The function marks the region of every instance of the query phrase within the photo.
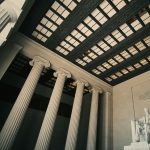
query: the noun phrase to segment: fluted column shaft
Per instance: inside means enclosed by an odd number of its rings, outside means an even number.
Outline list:
[[[77,81],[76,85],[77,83],[77,85],[74,101],[72,110],[72,114],[71,115],[69,127],[66,141],[65,150],[75,150],[76,146],[77,136],[78,132],[78,128],[79,124],[80,116],[82,101],[84,88],[85,84],[87,85],[87,83],[82,81]]]
[[[98,111],[98,104],[99,96],[99,92],[102,92],[99,89],[95,88],[93,88],[92,91],[92,95],[91,106],[90,113],[89,126],[88,131],[87,146],[87,150],[96,150],[96,143],[97,127]]]
[[[13,8],[11,3],[10,2],[5,0],[5,1],[0,4],[0,32],[9,22],[13,22],[17,20],[17,17],[16,13]]]
[[[0,31],[5,27],[10,20],[11,19],[10,16],[6,10],[0,6]]]
[[[38,81],[40,77],[41,73],[44,68],[45,64],[43,62],[36,60],[35,61],[31,63],[33,63],[33,67],[28,76],[27,79],[24,84],[23,87],[20,92],[12,109],[1,131],[0,136],[0,150],[7,150],[11,149],[12,145],[19,130],[19,128],[21,124],[26,112],[33,94],[36,87]]]
[[[35,148],[35,150],[48,150],[51,139],[54,126],[55,121],[56,119],[59,106],[63,89],[65,81],[65,79],[68,77],[72,77],[70,76],[72,75],[67,72],[61,70],[61,71],[56,72],[57,79],[51,96],[50,101],[48,105],[48,106],[40,131]]]
[[[111,150],[112,148],[112,126],[111,117],[112,119],[111,114],[112,109],[111,105],[112,107],[111,98],[111,93],[109,92],[105,92],[104,95],[103,99],[104,103],[103,108],[103,129],[102,133],[103,132],[102,147],[103,150]]]

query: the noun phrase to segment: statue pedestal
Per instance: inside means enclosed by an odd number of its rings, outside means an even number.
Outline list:
[[[138,142],[134,143],[130,143],[132,144],[128,146],[124,146],[124,150],[150,150],[150,144],[149,144],[146,142]]]

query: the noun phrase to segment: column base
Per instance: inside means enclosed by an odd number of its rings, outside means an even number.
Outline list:
[[[132,144],[128,146],[124,146],[124,150],[150,150],[150,144],[149,144],[146,142],[138,142],[134,143],[130,143]]]

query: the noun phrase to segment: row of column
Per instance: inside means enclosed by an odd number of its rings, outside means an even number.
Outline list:
[[[43,70],[50,67],[50,65],[49,61],[37,56],[29,63],[33,66],[25,82],[21,91],[18,96],[16,101],[3,127],[0,134],[0,150],[10,150],[14,142],[16,136],[18,132],[24,117],[27,110],[33,94],[41,74]],[[62,94],[63,89],[65,82],[66,79],[71,77],[71,74],[67,71],[63,69],[58,70],[54,75],[57,79],[48,105],[42,125],[37,140],[35,147],[35,150],[48,150],[51,139],[54,126]],[[75,82],[76,87],[76,91],[70,121],[67,137],[66,141],[65,150],[75,150],[76,148],[77,137],[80,117],[82,101],[83,97],[84,87],[89,85],[88,84],[86,80],[81,79]],[[96,148],[97,121],[99,93],[102,93],[101,89],[95,87],[91,90],[92,92],[92,97],[89,124],[87,143],[87,150],[95,150]]]
[[[6,25],[10,22],[15,22],[17,19],[17,15],[15,11],[12,6],[11,2],[7,0],[6,2],[6,0],[0,4],[0,33]]]

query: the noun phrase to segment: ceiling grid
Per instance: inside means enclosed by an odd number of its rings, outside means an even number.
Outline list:
[[[136,0],[65,0],[58,0],[51,2],[51,4],[44,9],[44,1],[40,8],[39,0],[36,0],[35,5],[29,14],[29,16],[24,22],[19,31],[23,33],[34,40],[70,61],[84,69],[99,78],[112,85],[115,85],[126,80],[146,71],[149,70],[150,62],[150,0],[144,0],[140,1]],[[35,9],[41,9],[42,11],[40,16],[32,20],[31,18],[35,16]],[[44,0],[47,5],[49,0]]]

